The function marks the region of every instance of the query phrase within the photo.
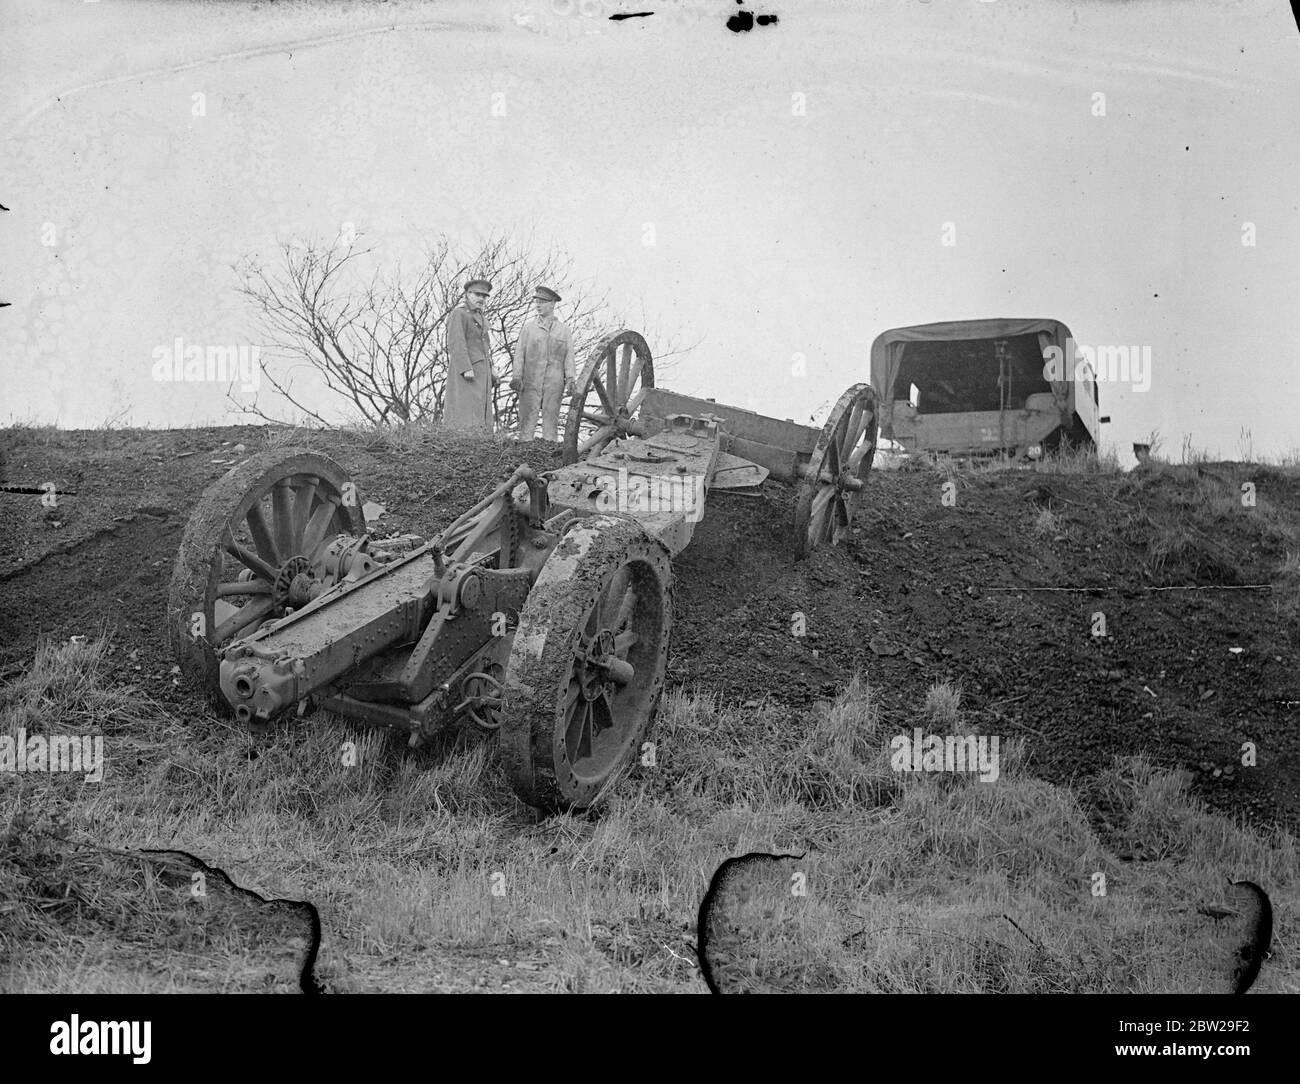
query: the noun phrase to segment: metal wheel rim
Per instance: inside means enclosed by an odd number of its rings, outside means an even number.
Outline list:
[[[598,515],[575,522],[546,562],[521,614],[508,661],[500,749],[503,764],[518,797],[544,812],[586,808],[609,779],[634,756],[641,736],[650,727],[665,680],[672,609],[672,572],[670,551],[628,516]],[[594,643],[614,655],[618,667],[631,663],[631,681],[614,690],[603,689],[609,666],[594,674],[582,661],[591,657]],[[584,735],[595,721],[602,733]],[[629,631],[635,638],[618,639]]]
[[[653,688],[654,662],[658,654],[663,605],[656,575],[645,561],[631,560],[620,566],[606,579],[589,610],[587,619],[574,636],[574,661],[562,707],[562,725],[555,728],[555,754],[557,765],[566,766],[580,787],[598,787],[623,757],[639,729],[634,721],[648,713],[658,690]],[[610,637],[615,657],[634,666],[634,681],[624,686],[601,678],[600,668],[583,663],[579,657],[599,653],[602,636]],[[590,690],[598,684],[601,690],[592,699]]]

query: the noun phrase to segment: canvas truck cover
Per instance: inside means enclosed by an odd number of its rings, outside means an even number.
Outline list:
[[[1036,335],[1042,352],[1055,345],[1060,349],[1062,359],[1071,357],[1068,342],[1072,337],[1069,328],[1059,321],[1050,319],[999,319],[941,322],[887,330],[876,338],[871,346],[870,365],[871,382],[880,397],[882,411],[881,424],[883,436],[892,437],[893,404],[896,397],[907,399],[906,389],[901,394],[895,387],[903,361],[906,344],[921,342],[951,342],[973,340],[1006,339],[1032,334]],[[1053,393],[1065,398],[1070,388],[1069,381],[1049,381]]]

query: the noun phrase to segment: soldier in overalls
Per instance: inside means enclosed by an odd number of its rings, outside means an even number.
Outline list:
[[[534,298],[537,315],[525,322],[519,336],[514,355],[514,369],[510,385],[519,395],[519,441],[533,441],[540,407],[543,440],[556,441],[561,398],[572,391],[576,376],[570,330],[553,313],[560,295],[548,287],[538,286]]]
[[[451,311],[447,321],[448,372],[446,381],[442,423],[448,427],[493,431],[492,389],[498,381],[491,364],[491,350],[485,308],[493,284],[483,279],[474,279],[466,284],[463,302]]]

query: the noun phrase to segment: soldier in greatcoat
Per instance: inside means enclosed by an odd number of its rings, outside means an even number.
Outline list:
[[[493,285],[485,279],[474,279],[466,283],[463,300],[448,316],[447,325],[448,372],[446,381],[443,410],[443,425],[450,427],[493,431],[492,390],[498,381],[491,364],[491,350],[485,307]]]

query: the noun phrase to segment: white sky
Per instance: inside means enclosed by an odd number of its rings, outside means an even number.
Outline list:
[[[144,0],[0,0],[0,204],[0,297],[14,306],[0,311],[0,422],[173,426],[232,423],[224,385],[153,382],[153,349],[167,343],[263,343],[250,306],[232,292],[231,262],[245,254],[273,255],[277,238],[332,237],[350,220],[393,257],[410,253],[424,230],[466,238],[496,228],[565,248],[583,277],[681,343],[702,342],[659,383],[783,417],[820,421],[845,386],[868,377],[869,344],[882,330],[911,323],[999,316],[1060,318],[1083,343],[1151,347],[1150,390],[1101,385],[1104,433],[1123,453],[1156,428],[1175,457],[1185,433],[1199,450],[1239,459],[1244,427],[1259,458],[1297,449],[1300,252],[1300,36],[1287,5],[1273,0],[1055,3],[1048,0],[754,0],[749,10],[778,12],[781,23],[736,36],[722,25],[736,5],[714,0],[603,4],[605,10],[657,10],[655,17],[614,23],[581,15],[576,0],[348,4],[163,2]],[[505,93],[506,116],[491,116],[495,93]],[[192,116],[194,93],[206,95],[206,116]],[[942,245],[944,223],[955,224],[956,246]],[[807,115],[792,115],[792,94],[803,94]],[[1253,222],[1256,245],[1242,245],[1243,224]],[[791,375],[798,353],[807,356],[806,376]]]

